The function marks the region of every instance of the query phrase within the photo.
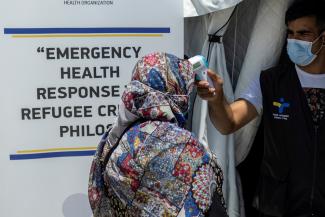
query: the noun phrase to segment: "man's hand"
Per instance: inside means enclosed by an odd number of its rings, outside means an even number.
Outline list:
[[[245,100],[240,99],[230,104],[227,101],[224,96],[223,87],[223,80],[215,73],[211,70],[208,70],[208,75],[211,79],[214,87],[210,87],[208,81],[196,81],[197,91],[198,95],[203,99],[208,101],[208,106],[210,119],[215,127],[223,134],[228,134],[232,133],[240,128],[246,124],[258,115],[258,114],[255,108],[252,104]]]
[[[207,82],[206,80],[196,81],[195,83],[197,87],[197,92],[198,94],[201,98],[210,102],[217,103],[222,103],[223,99],[223,81],[221,77],[216,74],[216,73],[209,69],[207,73],[211,80],[213,84],[213,87],[209,86],[208,80]]]

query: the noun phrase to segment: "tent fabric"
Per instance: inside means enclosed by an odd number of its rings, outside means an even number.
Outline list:
[[[183,1],[184,7],[184,17],[190,17],[203,15],[214,12],[232,7],[242,1],[243,0],[185,0]]]
[[[261,70],[274,66],[278,60],[284,43],[285,35],[284,14],[291,0],[245,0],[238,5],[235,13],[228,25],[230,31],[225,32],[227,28],[222,29],[217,35],[224,35],[223,39],[225,46],[221,43],[213,43],[210,48],[210,52],[209,67],[218,73],[224,80],[224,87],[226,98],[230,102],[238,98],[250,81],[258,76]],[[236,166],[245,159],[249,151],[255,136],[260,121],[259,117],[241,129],[233,135],[223,136],[216,130],[209,119],[207,112],[207,104],[198,97],[194,104],[192,123],[192,131],[196,133],[201,141],[210,144],[210,148],[217,156],[224,173],[224,184],[223,189],[226,202],[228,208],[229,216],[244,216],[242,205],[240,180],[236,173]],[[198,54],[207,55],[208,51],[208,34],[212,34],[226,22],[233,10],[233,1],[228,1],[228,7],[216,11],[203,16],[189,17],[185,19],[185,54],[190,57]],[[193,14],[201,9],[198,5],[203,2],[184,1],[188,4],[191,3],[196,10],[191,12]],[[209,11],[207,6],[203,11],[196,14],[200,15]],[[191,13],[185,9],[185,16]],[[228,63],[228,71],[226,64]]]
[[[252,32],[247,50],[239,76],[235,91],[235,99],[239,98],[241,94],[252,80],[253,79],[258,79],[260,72],[265,69],[272,67],[277,63],[280,56],[285,39],[285,34],[286,28],[284,24],[284,20],[285,12],[291,0],[284,0],[280,1],[276,0],[261,0],[258,10],[254,27]],[[248,153],[254,140],[260,121],[260,116],[235,133],[236,161],[237,165],[244,160]],[[241,25],[247,25],[245,22]]]
[[[194,103],[192,123],[192,130],[197,136],[200,142],[207,144],[209,144],[211,151],[216,154],[224,174],[224,178],[223,190],[229,216],[234,217],[245,216],[241,211],[239,197],[240,192],[237,186],[237,180],[235,164],[235,160],[234,139],[233,135],[223,136],[213,126],[207,114],[207,105],[206,101],[202,101],[198,96]],[[199,45],[193,46],[195,50],[190,52],[192,45],[196,43],[196,38],[192,40],[185,40],[185,51],[189,52],[184,54],[192,56],[196,54],[201,54],[207,57],[209,45],[207,34],[213,34],[225,24],[233,11],[234,7],[226,9],[199,17],[198,16],[196,22],[193,19],[185,20],[187,26],[187,20],[194,33],[188,32],[186,37],[199,37],[204,35],[204,42],[200,38],[198,39]],[[209,67],[218,73],[223,78],[226,98],[231,102],[234,98],[231,82],[227,70],[223,43],[213,43],[210,47]],[[218,32],[218,35],[222,37],[226,29],[226,26]],[[202,45],[201,49],[198,48]]]
[[[225,33],[223,42],[225,49],[227,67],[232,84],[233,89],[235,90],[238,79],[245,57],[250,40],[251,35],[254,26],[259,5],[261,0],[245,0],[238,4],[237,7],[236,12],[231,19],[228,27]]]

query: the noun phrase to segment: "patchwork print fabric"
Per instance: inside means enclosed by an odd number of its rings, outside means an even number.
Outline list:
[[[304,92],[305,92],[308,104],[312,114],[312,118],[315,125],[320,125],[321,121],[323,121],[325,114],[325,89],[317,88],[304,88]]]
[[[191,93],[193,84],[193,78],[192,67],[189,61],[180,59],[173,55],[162,53],[153,53],[142,58],[137,64],[133,73],[132,80],[125,91],[122,97],[122,100],[127,110],[142,118],[150,120],[160,120],[164,121],[177,122],[179,126],[183,126],[185,124],[189,107],[189,94]]]
[[[92,164],[89,183],[89,199],[95,217],[134,216],[205,216],[209,209],[213,195],[217,194],[223,204],[222,189],[222,172],[215,157],[207,148],[200,144],[193,134],[182,127],[186,122],[188,106],[188,97],[193,79],[191,66],[188,61],[179,59],[173,55],[162,53],[155,53],[146,56],[138,62],[133,74],[132,80],[124,92],[122,100],[126,109],[139,117],[142,121],[135,124],[122,135],[106,165],[105,158],[114,145],[108,138],[109,132],[105,133],[100,143]]]

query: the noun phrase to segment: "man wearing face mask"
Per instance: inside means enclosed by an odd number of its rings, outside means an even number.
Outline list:
[[[252,82],[246,91],[242,94],[241,98],[230,104],[224,98],[221,78],[211,71],[207,72],[215,86],[210,88],[207,81],[200,81],[196,83],[200,97],[208,101],[210,119],[218,130],[224,134],[232,133],[246,124],[260,114],[263,115],[264,125],[264,154],[262,163],[260,180],[256,196],[255,205],[260,211],[262,216],[306,217],[313,216],[325,217],[325,211],[325,68],[325,3],[320,0],[300,0],[292,4],[286,13],[287,37],[287,52],[291,62],[277,66],[262,72],[259,78]]]

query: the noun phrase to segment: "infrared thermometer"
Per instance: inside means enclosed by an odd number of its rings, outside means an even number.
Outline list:
[[[195,56],[190,58],[189,61],[192,65],[193,67],[193,71],[195,74],[197,80],[204,80],[208,81],[210,86],[213,87],[214,87],[213,83],[210,78],[207,74],[208,68],[208,63],[205,57],[201,55],[197,55]]]

